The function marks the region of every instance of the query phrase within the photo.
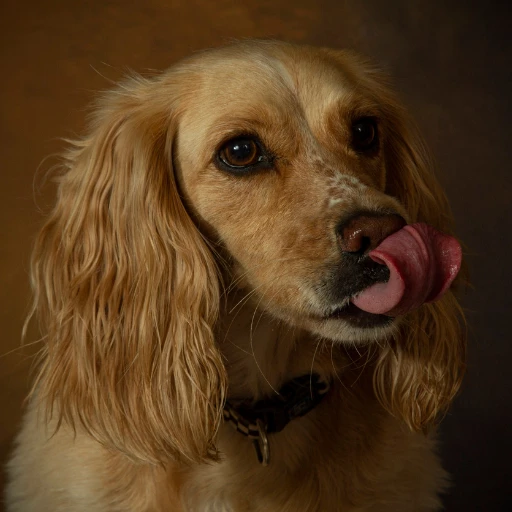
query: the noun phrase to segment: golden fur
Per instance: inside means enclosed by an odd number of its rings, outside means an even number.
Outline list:
[[[276,42],[249,41],[197,54],[154,78],[133,77],[102,97],[97,105],[88,135],[72,143],[60,176],[57,205],[42,230],[35,247],[32,271],[34,307],[46,336],[40,368],[14,456],[9,464],[8,511],[133,511],[389,512],[437,510],[446,475],[435,456],[431,428],[450,403],[462,381],[465,351],[461,311],[452,292],[383,328],[359,329],[342,320],[320,319],[324,304],[312,286],[339,255],[333,228],[342,215],[355,210],[395,211],[411,222],[422,221],[449,232],[450,213],[421,139],[380,72],[353,53],[296,46]],[[331,391],[317,408],[270,437],[272,460],[268,467],[259,466],[251,442],[221,421],[225,397],[261,399],[295,376],[313,371],[332,381]],[[274,170],[241,177],[217,170],[212,159],[221,142],[238,133],[255,133],[277,156]],[[382,145],[377,158],[362,158],[349,148],[349,120],[361,115],[378,117]]]

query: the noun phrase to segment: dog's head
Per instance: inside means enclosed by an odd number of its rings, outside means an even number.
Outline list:
[[[219,311],[221,274],[237,287],[251,292],[261,308],[288,323],[337,342],[383,342],[375,369],[375,390],[383,405],[414,428],[425,428],[450,401],[461,382],[464,346],[457,319],[458,305],[451,294],[406,316],[401,322],[361,311],[349,299],[372,283],[388,279],[385,270],[367,257],[368,250],[408,222],[423,221],[446,231],[449,214],[446,200],[432,173],[421,140],[379,72],[352,53],[266,42],[248,42],[196,55],[154,79],[133,78],[105,96],[98,105],[89,136],[73,145],[61,180],[57,206],[38,239],[33,266],[37,308],[49,333],[37,386],[39,398],[56,405],[63,419],[84,428],[99,440],[138,459],[156,462],[180,455],[195,461],[211,456],[226,387],[224,367],[213,334]]]

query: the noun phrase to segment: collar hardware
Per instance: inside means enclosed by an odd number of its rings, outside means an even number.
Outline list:
[[[264,467],[270,463],[270,447],[267,434],[281,432],[291,420],[305,415],[319,404],[329,389],[329,383],[321,379],[318,374],[307,374],[286,382],[279,391],[278,395],[255,402],[251,400],[231,400],[226,402],[223,413],[225,421],[230,422],[236,430],[253,441],[258,460]]]
[[[258,428],[259,438],[253,440],[253,444],[255,448],[258,460],[263,466],[268,466],[270,459],[270,450],[268,440],[266,433],[265,426],[261,420],[257,420],[256,424]]]

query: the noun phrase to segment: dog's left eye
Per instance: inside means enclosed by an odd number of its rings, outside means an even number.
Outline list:
[[[365,152],[377,149],[379,143],[377,123],[375,119],[371,117],[364,117],[355,121],[352,125],[352,144],[356,151]]]
[[[222,165],[229,170],[238,171],[247,169],[269,161],[258,140],[245,136],[232,139],[225,143],[223,145],[218,152],[218,159]]]

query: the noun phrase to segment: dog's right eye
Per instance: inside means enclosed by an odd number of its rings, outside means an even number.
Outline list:
[[[220,167],[227,171],[234,172],[246,171],[259,168],[269,164],[269,158],[258,140],[252,137],[246,136],[242,136],[230,140],[224,143],[219,150],[217,154],[217,161]]]

